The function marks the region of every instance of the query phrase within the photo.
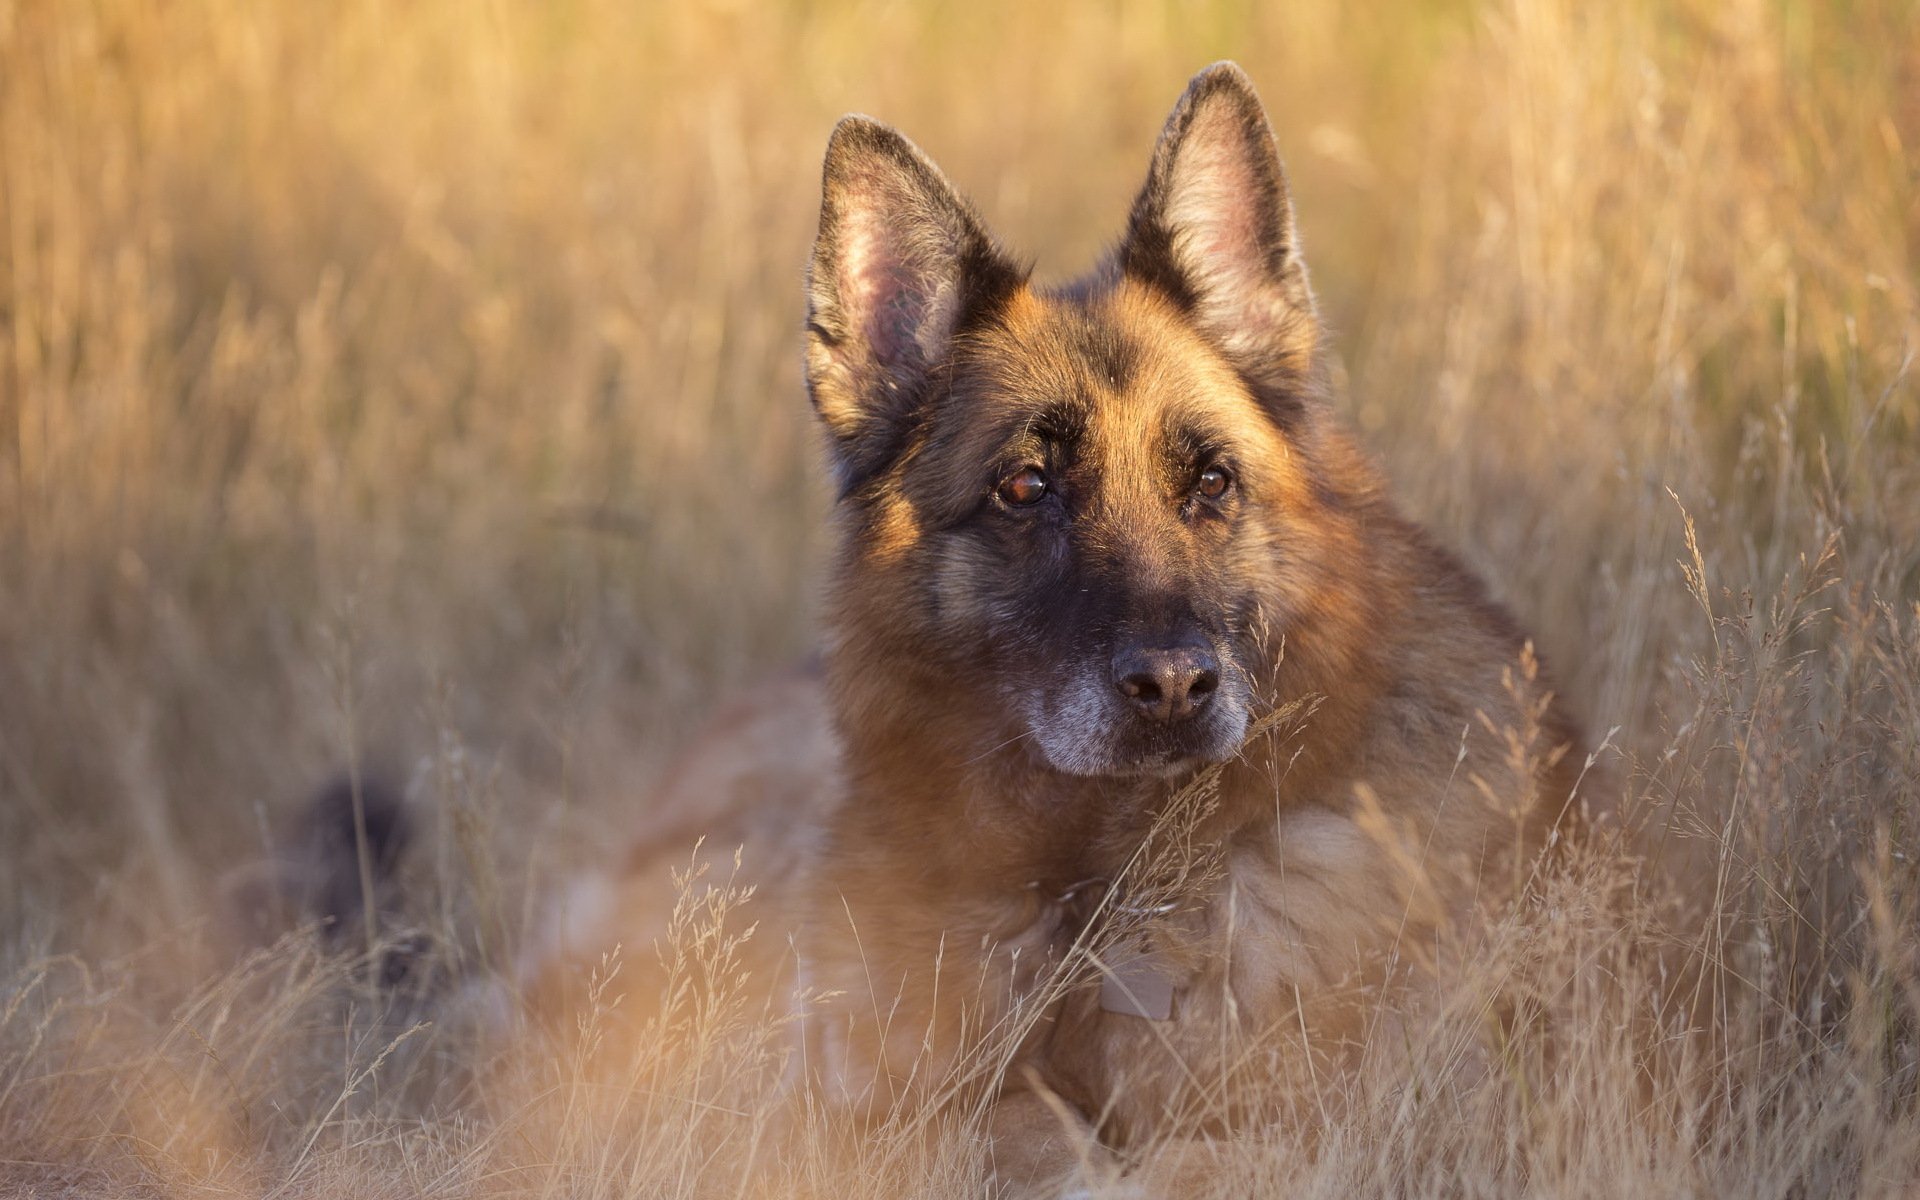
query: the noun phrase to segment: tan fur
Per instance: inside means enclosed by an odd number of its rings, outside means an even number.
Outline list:
[[[838,755],[816,675],[808,673],[770,680],[721,709],[648,799],[641,829],[619,833],[632,839],[629,851],[613,871],[588,872],[550,901],[541,935],[533,940],[522,972],[539,1016],[564,1028],[606,955],[619,954],[621,1017],[643,1022],[662,982],[658,950],[666,949],[670,914],[686,894],[729,885],[757,890],[732,923],[737,932],[762,911],[790,911],[802,898],[793,885],[811,856],[815,834],[838,795]],[[772,932],[746,941],[747,969],[783,999],[792,970],[787,939]]]
[[[742,843],[778,902],[759,904],[768,943],[802,948],[797,978],[769,959],[766,983],[832,994],[808,1015],[808,1063],[827,1099],[873,1114],[996,1089],[995,1168],[1004,1182],[1044,1190],[1098,1167],[1095,1141],[1116,1149],[1287,1116],[1301,1085],[1367,1036],[1381,988],[1442,973],[1492,907],[1523,891],[1567,805],[1576,735],[1515,625],[1467,572],[1385,499],[1381,480],[1320,398],[1308,369],[1319,342],[1278,168],[1244,77],[1218,67],[1198,78],[1171,122],[1118,265],[1073,288],[1050,292],[994,276],[995,302],[969,315],[966,277],[941,273],[940,248],[967,240],[970,219],[925,160],[865,125],[835,139],[827,211],[859,237],[851,268],[823,222],[811,361],[817,400],[847,467],[821,677],[765,693],[688,757],[664,801],[677,815],[652,830],[634,860],[632,901],[658,909],[661,870],[703,832],[717,851]],[[1215,709],[1288,714],[1215,769],[1202,754],[1164,769],[1131,770],[1078,745],[1110,726],[1104,651],[1034,643],[1049,607],[1022,594],[1023,553],[1034,575],[1094,562],[1106,573],[1060,589],[1059,612],[1108,587],[1138,598],[1099,618],[1125,637],[1155,605],[1218,607],[1227,659]],[[1202,776],[1218,788],[1177,839],[1194,864],[1114,941],[1100,932],[1127,909],[1142,845]],[[1055,525],[1021,530],[990,511],[994,463],[1044,462],[1065,490]],[[1166,1021],[1104,1008],[1098,974],[1144,946],[1178,990]],[[1234,466],[1232,506],[1197,514],[1176,433],[1202,429]],[[1069,457],[1046,427],[1064,397],[1079,406]],[[884,304],[890,285],[924,290],[916,303]],[[886,237],[914,238],[924,209],[936,230],[899,250]],[[1076,693],[1049,654],[1094,680]],[[1156,278],[1187,271],[1197,302]],[[922,408],[887,411],[918,387]],[[873,326],[904,312],[922,324]]]

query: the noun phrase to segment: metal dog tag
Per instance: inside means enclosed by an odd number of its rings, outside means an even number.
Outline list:
[[[1170,1019],[1176,988],[1175,978],[1164,958],[1150,949],[1130,945],[1118,948],[1103,977],[1099,1003],[1104,1011],[1162,1021]]]

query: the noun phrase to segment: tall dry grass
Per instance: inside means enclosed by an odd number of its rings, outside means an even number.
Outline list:
[[[806,650],[825,499],[798,377],[799,294],[825,132],[842,110],[869,110],[911,131],[1047,275],[1077,270],[1114,234],[1163,113],[1192,69],[1231,56],[1252,72],[1275,119],[1336,348],[1337,395],[1415,512],[1468,554],[1526,621],[1593,731],[1615,730],[1587,798],[1618,808],[1628,836],[1587,849],[1548,904],[1515,914],[1418,1038],[1384,1039],[1311,1125],[1187,1150],[1182,1171],[1226,1194],[1907,1196],[1920,1178],[1915,1023],[1920,1013],[1920,391],[1909,368],[1920,320],[1920,17],[1908,1],[1385,6],[676,6],[615,3],[0,2],[0,1186],[24,1193],[308,1195],[975,1194],[982,1154],[964,1112],[888,1129],[873,1143],[781,1095],[783,1029],[744,999],[721,891],[675,917],[687,987],[663,1024],[614,1037],[618,963],[576,1030],[502,1050],[484,1027],[370,985],[367,964],[302,930],[235,958],[234,866],[262,860],[307,789],[337,770],[411,780],[432,850],[415,868],[433,969],[495,976],[530,927],[542,888],[597,856],[713,697]],[[1529,1015],[1496,1039],[1483,1017],[1497,992]]]

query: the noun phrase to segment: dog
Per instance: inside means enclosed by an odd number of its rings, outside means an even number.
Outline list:
[[[805,375],[836,483],[834,550],[819,668],[746,699],[677,766],[628,870],[573,906],[567,946],[643,941],[671,900],[666,873],[699,834],[713,863],[734,855],[759,888],[763,986],[805,994],[806,1068],[819,1094],[869,1119],[972,1099],[991,1106],[992,1170],[1005,1186],[1058,1192],[1100,1152],[1122,1153],[1176,1134],[1223,1132],[1286,1112],[1288,1082],[1362,1038],[1370,1006],[1444,930],[1467,935],[1537,875],[1548,848],[1571,837],[1580,734],[1521,630],[1471,573],[1398,509],[1328,401],[1321,328],[1275,138],[1248,76],[1228,62],[1194,76],[1166,123],[1116,249],[1084,279],[1038,287],[929,159],[891,127],[850,115],[831,133],[808,286]]]

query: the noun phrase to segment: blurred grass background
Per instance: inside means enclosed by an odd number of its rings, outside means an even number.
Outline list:
[[[1274,119],[1333,346],[1338,402],[1387,467],[1407,508],[1464,551],[1527,622],[1595,735],[1619,726],[1618,790],[1703,848],[1650,850],[1719,864],[1715,926],[1820,932],[1811,978],[1863,970],[1897,994],[1920,951],[1899,899],[1920,834],[1920,395],[1906,369],[1920,329],[1920,7],[1908,0],[1284,4],[742,3],[0,0],[0,964],[25,972],[65,951],[102,964],[137,948],[203,942],[223,871],[254,857],[310,788],[349,762],[405,780],[428,761],[509,937],[540,880],[610,844],[665,756],[719,696],[808,651],[827,500],[799,372],[802,283],[826,132],[843,111],[871,112],[916,138],[1045,278],[1077,273],[1115,237],[1164,115],[1194,69],[1227,56],[1249,69]],[[1893,941],[1875,943],[1856,866],[1881,862]],[[39,1040],[8,1058],[13,1087],[63,1076]]]

